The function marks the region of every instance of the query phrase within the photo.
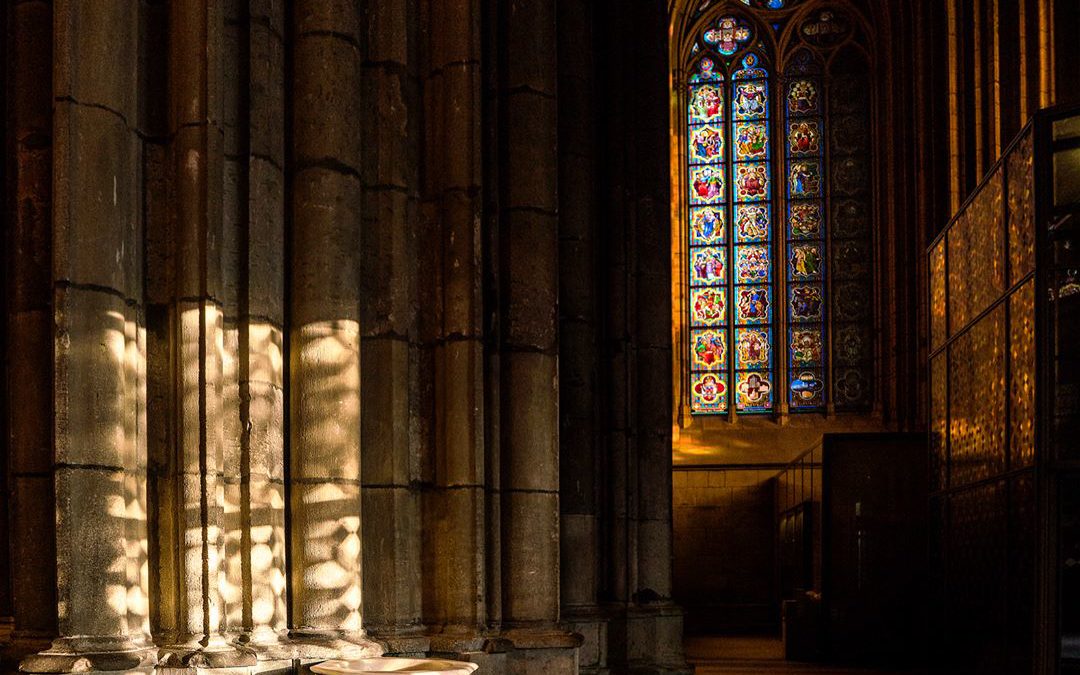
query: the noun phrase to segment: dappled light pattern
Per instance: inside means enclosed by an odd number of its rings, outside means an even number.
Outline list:
[[[293,623],[301,628],[340,631],[361,631],[359,440],[359,324],[353,320],[307,324],[296,331],[293,343],[296,355],[293,383],[294,428],[292,466],[293,494],[293,597],[299,601]]]

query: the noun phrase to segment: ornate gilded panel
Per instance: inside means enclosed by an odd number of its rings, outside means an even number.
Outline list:
[[[1012,468],[1028,467],[1034,463],[1035,393],[1036,364],[1035,359],[1034,282],[1030,280],[1010,297],[1010,390],[1009,394],[1010,408],[1010,462]]]
[[[1005,381],[1004,304],[999,306],[951,344],[949,350],[949,389],[951,481],[953,487],[992,477],[1005,469]]]
[[[947,452],[948,422],[948,383],[947,354],[943,352],[932,359],[931,363],[930,402],[930,430],[931,438],[930,471],[931,491],[938,491],[946,488],[948,460]]]
[[[1015,283],[1034,268],[1035,256],[1035,211],[1033,181],[1033,136],[1030,129],[1009,156],[1007,163],[1008,198],[1009,210],[1009,257],[1011,270],[1010,283]]]
[[[1000,167],[988,180],[969,208],[968,243],[967,255],[969,259],[971,279],[969,287],[971,294],[971,310],[972,316],[982,312],[1005,291],[1005,228],[1002,171]]]
[[[971,223],[971,212],[970,207],[955,220],[947,235],[948,261],[948,289],[949,335],[954,334],[966,326],[972,317],[971,288],[971,279],[969,267],[971,240],[969,224]]]
[[[931,299],[930,313],[931,317],[931,349],[935,349],[944,343],[947,336],[946,294],[946,242],[943,237],[933,249],[930,260],[930,277]]]

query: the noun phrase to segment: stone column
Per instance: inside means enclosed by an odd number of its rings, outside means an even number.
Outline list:
[[[365,627],[392,653],[426,652],[428,642],[420,635],[421,599],[421,515],[419,437],[417,427],[419,378],[430,379],[415,366],[417,347],[417,198],[420,115],[415,41],[418,9],[414,1],[369,1],[363,18],[369,38],[363,46],[363,92],[361,100],[363,215],[360,249],[361,289],[361,366],[362,396],[361,413],[363,545],[365,560],[363,579]]]
[[[8,494],[10,514],[11,559],[19,562],[11,567],[14,658],[45,649],[57,634],[55,507],[52,448],[53,276],[51,263],[53,130],[52,113],[52,14],[49,2],[24,2],[4,10],[9,13],[9,41],[5,46],[7,65],[8,144],[5,150],[10,158],[5,169],[5,185],[9,185],[9,276],[4,279],[9,296],[7,332],[8,392],[18,391],[17,399],[9,394],[8,425]]]
[[[360,245],[361,200],[360,159],[360,14],[357,4],[330,0],[299,0],[294,3],[292,52],[291,299],[289,322],[291,447],[290,458],[292,634],[306,657],[323,657],[375,655],[382,649],[365,639],[362,624],[360,449],[361,418],[359,289],[360,279],[356,253]]]
[[[511,673],[533,668],[576,673],[578,639],[557,629],[559,617],[559,414],[557,310],[558,294],[558,185],[555,4],[553,0],[524,0],[505,6],[502,85],[505,156],[501,231],[502,311],[502,445],[503,619],[504,634],[518,648],[511,656]]]
[[[166,318],[157,323],[152,362],[155,426],[163,416],[170,424],[154,447],[156,538],[156,616],[155,637],[161,649],[159,666],[181,668],[250,666],[256,662],[253,652],[233,647],[225,635],[227,608],[223,592],[227,578],[225,563],[225,443],[226,395],[224,301],[227,294],[223,262],[226,244],[223,226],[224,142],[222,61],[224,17],[220,6],[180,1],[168,7],[168,127],[170,141],[164,156],[168,216],[155,218],[149,250],[171,275],[165,284],[152,290],[155,300],[160,292]]]
[[[434,651],[457,652],[480,650],[479,634],[486,622],[485,533],[484,394],[482,327],[480,148],[480,3],[476,0],[434,0],[429,3],[430,41],[425,87],[427,117],[425,205],[435,224],[441,256],[440,324],[434,351],[435,415],[433,489],[426,503],[427,542],[432,551],[448,551],[447,555],[431,555],[426,576],[425,620],[436,633],[432,647]]]
[[[598,445],[597,347],[596,237],[597,233],[594,81],[592,3],[584,0],[558,0],[559,215],[559,319],[561,570],[561,611],[564,624],[584,637],[580,658],[581,670],[598,671],[606,666],[606,624],[598,609],[600,475]]]
[[[236,309],[235,347],[226,356],[235,355],[235,366],[225,371],[237,393],[226,427],[227,536],[228,570],[227,598],[229,630],[258,652],[260,662],[292,655],[283,638],[287,627],[285,551],[285,531],[283,350],[285,253],[284,246],[284,7],[279,3],[250,2],[226,19],[229,64],[225,71],[236,76],[226,89],[226,209],[224,269],[234,266]],[[226,346],[232,328],[226,314]]]
[[[141,175],[136,130],[136,63],[138,28],[137,7],[126,2],[105,3],[90,10],[79,3],[57,2],[54,6],[54,117],[52,297],[54,303],[53,462],[38,465],[52,470],[55,489],[56,599],[58,638],[47,651],[23,660],[20,669],[31,672],[63,672],[91,670],[126,670],[148,665],[152,654],[147,648],[147,584],[142,574],[146,541],[146,464],[144,422],[143,290],[140,277],[142,241],[139,194]],[[27,375],[27,382],[42,382],[42,371]]]

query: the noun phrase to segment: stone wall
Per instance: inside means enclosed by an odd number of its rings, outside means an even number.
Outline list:
[[[224,3],[24,0],[4,6],[5,127],[4,328],[4,561],[0,566],[0,643],[4,667],[33,672],[223,668],[246,672],[290,668],[324,658],[382,653],[449,656],[479,662],[483,673],[674,672],[682,670],[681,612],[671,601],[670,372],[669,315],[666,10],[663,0],[598,7],[583,0],[235,0]]]

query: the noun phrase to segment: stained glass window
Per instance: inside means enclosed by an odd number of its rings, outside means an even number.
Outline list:
[[[822,176],[824,169],[823,106],[819,73],[809,52],[801,52],[795,60],[796,76],[787,79],[784,96],[786,118],[785,129],[787,229],[786,264],[788,323],[788,395],[791,409],[822,409],[825,397],[825,338],[824,271],[826,267],[826,253],[824,220],[825,196]]]
[[[687,150],[690,407],[692,413],[732,415],[837,410],[863,411],[871,404],[874,349],[872,335],[873,282],[867,97],[854,88],[866,80],[862,53],[846,46],[854,35],[849,18],[830,10],[787,25],[793,40],[780,72],[774,72],[775,54],[771,43],[753,20],[735,13],[718,15],[695,30],[688,84]],[[741,0],[756,11],[793,8],[800,0]],[[836,71],[823,65],[834,48],[850,67]]]

